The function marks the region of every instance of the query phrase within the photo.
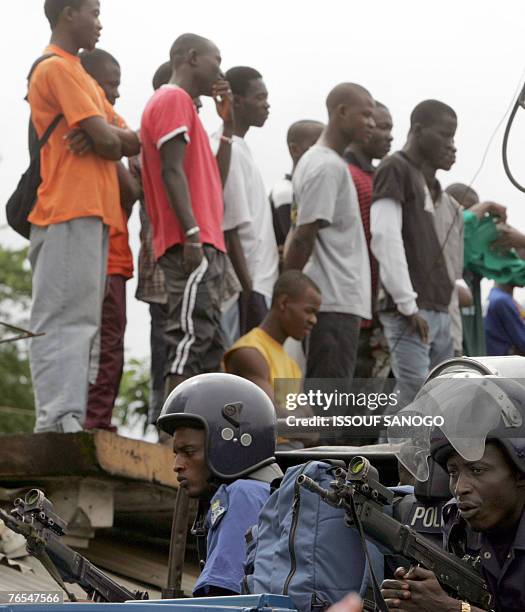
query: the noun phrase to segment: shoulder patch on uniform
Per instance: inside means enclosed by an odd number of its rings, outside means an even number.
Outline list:
[[[210,520],[212,528],[218,520],[226,511],[226,507],[222,503],[220,499],[215,499],[211,505],[211,515]]]

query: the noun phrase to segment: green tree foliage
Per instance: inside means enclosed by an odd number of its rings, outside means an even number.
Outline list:
[[[147,425],[147,418],[149,407],[149,388],[150,374],[146,362],[135,359],[131,359],[126,364],[119,391],[119,395],[115,404],[113,415],[118,425],[124,425],[134,430],[140,425],[145,432]]]
[[[20,340],[15,342],[0,344],[0,434],[31,432],[34,426],[34,401],[28,355],[29,340]],[[31,297],[31,273],[27,258],[27,249],[14,250],[0,246],[0,322],[16,325],[27,329]],[[146,430],[149,401],[149,371],[146,363],[133,359],[126,363],[119,394],[114,409],[116,423],[133,429],[140,427]],[[11,330],[0,325],[0,340],[19,335],[16,331]]]
[[[28,357],[28,340],[22,340],[17,342],[0,344],[0,433],[31,432],[34,424],[34,403]],[[27,325],[31,294],[31,275],[27,259],[27,249],[13,250],[0,246],[0,322],[23,326]],[[5,339],[19,334],[0,325],[0,339]]]
[[[31,295],[31,274],[29,265],[27,259],[27,248],[19,250],[13,250],[6,248],[0,246],[0,320],[15,324],[27,321]]]

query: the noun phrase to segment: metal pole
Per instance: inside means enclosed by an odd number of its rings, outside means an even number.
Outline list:
[[[171,599],[184,597],[184,593],[182,587],[182,577],[184,564],[188,525],[189,499],[185,488],[179,487],[176,496],[172,524],[168,570],[168,578],[167,585],[162,594],[162,599]]]

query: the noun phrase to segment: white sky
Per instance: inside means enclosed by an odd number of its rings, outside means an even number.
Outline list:
[[[170,45],[179,34],[189,31],[211,38],[221,49],[224,69],[240,64],[253,66],[263,74],[270,94],[270,118],[263,129],[250,131],[247,139],[258,161],[268,188],[291,167],[284,138],[289,124],[301,118],[325,119],[324,100],[329,90],[340,81],[359,82],[390,108],[394,121],[394,150],[404,144],[411,109],[424,98],[437,98],[451,105],[459,115],[457,163],[449,173],[439,175],[443,185],[458,181],[470,183],[480,163],[490,136],[508,108],[523,76],[525,65],[525,8],[521,0],[481,1],[377,0],[373,2],[350,0],[268,0],[260,2],[234,0],[187,2],[168,0],[101,0],[103,31],[99,46],[114,54],[122,66],[121,98],[116,107],[130,125],[138,126],[142,109],[151,92],[151,78],[158,65],[167,59]],[[4,204],[27,164],[26,141],[28,110],[24,98],[28,68],[48,43],[49,29],[43,13],[43,0],[4,1],[0,31],[3,85],[0,91],[0,223],[5,222]],[[483,169],[473,185],[482,197],[508,205],[510,223],[525,231],[525,196],[512,187],[505,177],[501,161],[502,126],[493,141]],[[128,327],[126,335],[127,356],[145,357],[149,351],[149,318],[146,306],[134,300],[135,281],[128,282]],[[525,184],[525,111],[518,113],[510,146],[511,165],[517,177]],[[201,116],[209,132],[220,124],[208,100]],[[23,246],[24,242],[8,229],[0,232],[2,244]],[[137,254],[139,225],[135,214],[129,224],[133,249]]]

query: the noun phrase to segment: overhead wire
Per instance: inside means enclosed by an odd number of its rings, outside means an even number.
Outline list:
[[[505,172],[512,185],[525,194],[525,187],[520,184],[514,177],[510,169],[508,161],[508,140],[513,123],[517,112],[520,107],[525,109],[525,83],[522,89],[514,104],[508,121],[505,130],[502,145],[502,159]]]

